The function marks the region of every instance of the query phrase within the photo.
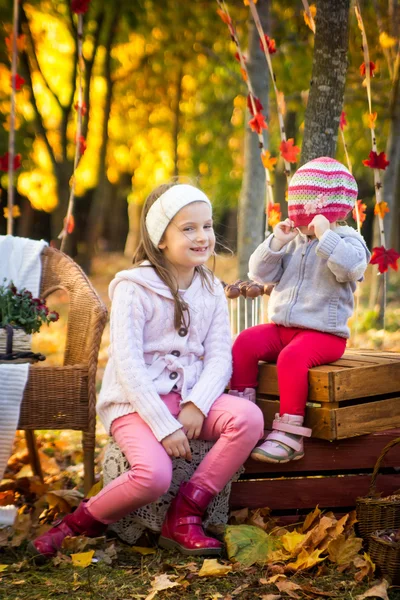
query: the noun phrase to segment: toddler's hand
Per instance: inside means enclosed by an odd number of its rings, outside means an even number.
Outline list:
[[[163,439],[161,442],[164,448],[169,456],[178,458],[179,457],[185,458],[185,459],[190,461],[192,459],[191,452],[189,445],[188,440],[185,434],[182,430],[183,429],[179,429]]]
[[[179,422],[182,424],[185,431],[188,439],[196,439],[199,437],[202,427],[205,418],[202,412],[198,409],[196,405],[191,402],[184,403],[184,405],[178,417]]]
[[[330,227],[330,223],[328,219],[324,216],[320,214],[321,215],[316,215],[310,223],[308,227],[310,228],[308,229],[314,229],[314,233],[317,238],[320,239],[325,232],[326,231],[331,228]]]
[[[273,232],[274,239],[272,239],[271,244],[271,249],[274,251],[278,251],[285,245],[294,239],[298,234],[297,229],[294,229],[294,223],[288,218],[284,221],[280,222],[274,227]]]

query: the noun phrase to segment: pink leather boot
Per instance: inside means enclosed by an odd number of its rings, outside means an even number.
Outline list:
[[[42,534],[28,545],[28,551],[38,559],[43,561],[56,555],[61,546],[65,537],[70,536],[86,535],[88,537],[97,537],[103,534],[108,526],[93,518],[86,508],[86,501],[83,501],[74,512],[55,522],[53,527],[48,531]]]
[[[219,541],[211,537],[206,536],[202,527],[202,517],[214,494],[189,482],[181,484],[178,494],[173,500],[167,513],[162,528],[161,535],[159,539],[159,545],[163,548],[180,550],[183,554],[192,555],[219,555],[221,551],[222,545]]]

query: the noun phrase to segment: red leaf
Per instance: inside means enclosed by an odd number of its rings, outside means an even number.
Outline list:
[[[25,80],[17,73],[15,77],[15,88],[18,92],[25,83]],[[12,84],[12,75],[10,76],[11,80],[11,86]]]
[[[396,271],[398,270],[397,260],[400,258],[400,254],[393,249],[387,249],[383,246],[373,248],[372,255],[370,262],[372,264],[377,264],[380,273],[384,273],[388,270],[389,266]]]
[[[228,13],[221,9],[217,9],[217,13],[225,24],[231,24],[231,19]]]
[[[261,133],[263,129],[267,129],[268,127],[264,117],[261,113],[256,113],[253,117],[248,123],[252,130],[259,134]]]
[[[85,116],[87,113],[87,106],[85,102],[83,102],[81,108],[81,112],[82,116]],[[79,104],[77,101],[74,106],[75,110],[79,111],[78,110],[79,108]]]
[[[347,126],[346,115],[346,113],[344,112],[342,112],[340,118],[339,126],[342,131],[343,131],[345,126]]]
[[[90,4],[90,0],[71,0],[71,11],[77,14],[82,14],[86,13],[88,9]]]
[[[0,171],[2,171],[7,172],[9,168],[9,153],[7,152],[2,156],[0,158]],[[14,171],[20,168],[21,166],[21,154],[16,154],[14,157],[13,165]]]
[[[75,220],[73,215],[71,214],[68,219],[68,223],[67,220],[67,216],[64,220],[64,227],[66,230],[68,234],[70,234],[74,231],[75,225]]]
[[[360,200],[357,200],[357,204],[358,210],[359,215],[360,225],[364,222],[366,218],[366,214],[365,212],[367,208],[367,205]],[[355,207],[352,212],[353,219],[357,222],[357,216]]]
[[[376,69],[376,65],[371,60],[369,64],[370,68],[370,76],[372,77],[374,76],[374,72]],[[364,63],[362,63],[359,68],[360,72],[361,75],[364,76],[366,75],[366,64]]]
[[[253,107],[253,103],[251,100],[251,96],[252,95],[248,94],[247,99],[247,105],[250,112],[254,117],[255,113],[259,113],[263,110],[263,106],[260,101],[257,97],[253,96],[254,105],[255,105],[256,110],[254,113]]]
[[[264,37],[266,44],[268,48],[269,54],[273,54],[276,53],[277,50],[275,40],[268,37],[270,36],[266,35]],[[262,41],[260,39],[260,47],[263,52],[264,50],[264,46]]]
[[[384,152],[382,152],[378,155],[375,151],[370,151],[368,159],[362,161],[364,165],[369,167],[378,169],[385,170],[390,163],[391,162],[387,160]]]
[[[280,145],[280,152],[282,157],[288,162],[293,163],[297,161],[297,156],[300,152],[300,148],[294,145],[294,139],[292,138],[286,141],[282,141]]]
[[[83,136],[79,136],[77,139],[77,144],[79,144],[79,155],[82,157],[87,147],[87,144],[85,139]]]

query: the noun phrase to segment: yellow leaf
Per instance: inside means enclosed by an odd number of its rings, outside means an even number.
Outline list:
[[[379,37],[379,41],[383,49],[384,48],[390,48],[394,46],[397,42],[396,38],[392,37],[385,32],[382,32]]]
[[[354,558],[353,563],[358,570],[354,577],[355,581],[359,582],[363,580],[365,577],[372,578],[374,572],[376,567],[367,553],[364,553],[362,557],[358,555]]]
[[[265,580],[266,579],[261,580],[260,578],[260,583],[262,583],[266,585],[273,583],[280,580],[281,579],[285,579],[287,578],[286,575],[282,574],[278,574],[274,575]]]
[[[326,559],[326,557],[320,557],[322,551],[318,550],[315,550],[309,554],[303,547],[295,562],[287,564],[287,568],[297,571],[307,569]]]
[[[0,573],[5,571],[7,569],[9,565],[0,564]]]
[[[101,477],[99,481],[93,485],[88,493],[85,497],[88,499],[91,498],[96,495],[102,490],[103,486],[103,478]]]
[[[349,517],[349,514],[347,514],[337,521],[334,516],[330,517],[334,523],[332,527],[327,530],[327,535],[319,545],[319,549],[323,551],[327,548],[332,541],[342,534],[345,526]],[[325,517],[329,517],[326,514]]]
[[[21,216],[21,214],[19,206],[15,205],[12,208],[12,214],[13,218],[17,218]],[[9,218],[9,211],[8,207],[4,207],[3,210],[5,220]]]
[[[91,564],[95,551],[93,550],[76,554],[71,554],[72,564],[75,566],[84,568],[88,567]]]
[[[315,522],[321,515],[322,513],[318,506],[319,505],[317,505],[313,512],[312,512],[307,515],[302,528],[303,533],[307,531]]]
[[[245,6],[249,6],[251,1],[253,1],[254,5],[255,3],[256,5],[258,0],[244,0],[244,4]]]
[[[57,507],[63,512],[67,513],[71,512],[71,508],[78,506],[82,499],[83,499],[83,495],[79,491],[75,490],[52,490],[51,492],[47,492],[46,499],[49,504],[50,508]]]
[[[377,117],[377,112],[372,112],[374,113],[369,113],[367,116],[368,127],[371,129],[373,129],[375,128],[375,124]]]
[[[171,581],[167,574],[165,573],[155,577],[153,581],[152,580],[150,595],[146,596],[145,600],[151,600],[154,598],[158,591],[160,591],[181,585],[176,582]]]
[[[133,551],[142,555],[146,555],[155,554],[157,550],[154,548],[146,547],[132,546],[130,549]]]
[[[261,159],[264,166],[264,167],[270,171],[273,171],[277,162],[277,158],[271,156],[271,153],[268,151],[266,151],[261,154]]]
[[[327,549],[330,561],[339,565],[349,564],[358,553],[362,546],[362,541],[360,538],[352,537],[346,539],[344,535],[342,534],[330,543]]]
[[[309,8],[309,13],[308,15],[306,11],[303,11],[304,20],[307,26],[315,33],[315,24],[314,19],[316,15],[317,9],[315,5],[310,5]]]
[[[284,562],[292,557],[291,553],[287,553],[280,549],[278,550],[272,551],[267,554],[266,558],[266,562],[269,564],[280,562]]]
[[[219,563],[217,559],[205,559],[201,568],[198,574],[199,577],[218,577],[223,576],[232,571],[232,565],[224,565]]]
[[[381,202],[375,204],[374,210],[374,214],[379,216],[379,217],[383,219],[386,213],[389,213],[390,211],[386,202],[385,201],[381,201]]]
[[[281,541],[285,550],[292,554],[295,549],[303,542],[307,535],[298,532],[294,531],[288,533],[281,537]]]

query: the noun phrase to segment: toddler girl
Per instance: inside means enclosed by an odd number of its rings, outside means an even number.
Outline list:
[[[288,191],[288,206],[289,218],[275,226],[273,233],[254,252],[249,261],[249,278],[261,283],[275,284],[267,306],[270,323],[248,328],[238,336],[233,346],[233,374],[231,382],[232,393],[254,400],[258,371],[258,361],[276,361],[280,399],[280,413],[276,414],[272,429],[265,442],[253,451],[252,458],[260,461],[284,463],[304,457],[303,436],[311,436],[311,430],[303,426],[308,390],[308,369],[338,360],[344,353],[349,332],[347,322],[353,311],[353,295],[357,282],[363,278],[370,254],[362,237],[351,227],[338,224],[353,208],[357,195],[357,185],[353,176],[340,162],[327,157],[320,157],[300,167],[291,180]]]
[[[247,457],[263,433],[262,412],[253,404],[223,393],[231,375],[231,341],[227,304],[222,286],[205,264],[214,253],[215,240],[210,201],[202,191],[186,184],[170,185],[159,186],[146,200],[141,219],[141,242],[134,258],[134,268],[118,273],[109,288],[112,301],[109,356],[98,404],[99,417],[125,454],[131,469],[113,481],[88,501],[83,501],[76,510],[32,543],[31,551],[44,558],[56,554],[66,536],[98,536],[112,523],[140,507],[154,501],[169,489],[172,475],[171,457],[191,458],[188,440],[198,438],[216,442],[190,480],[181,486],[167,513],[160,537],[160,546],[167,548],[176,548],[186,554],[219,554],[221,542],[205,535],[202,526],[202,516],[213,497],[221,491]]]

